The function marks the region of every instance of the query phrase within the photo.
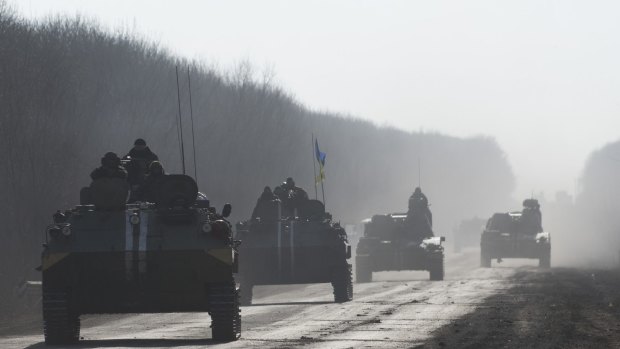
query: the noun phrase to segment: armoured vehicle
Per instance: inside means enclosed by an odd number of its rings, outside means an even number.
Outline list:
[[[125,203],[128,193],[127,181],[116,178],[104,178],[94,181],[88,189],[83,189],[82,197],[89,197],[88,204],[84,203],[64,212],[56,212],[53,223],[47,227],[46,240],[42,254],[42,279],[44,334],[46,343],[63,345],[78,342],[80,330],[80,315],[85,314],[192,312],[208,312],[211,317],[212,338],[216,340],[236,340],[240,335],[241,323],[238,294],[233,275],[238,269],[238,255],[229,224],[225,218],[230,214],[231,206],[227,204],[219,215],[204,196],[198,192],[196,182],[190,177],[183,175],[165,175],[158,184],[154,202]],[[209,327],[205,324],[205,335]]]
[[[550,234],[543,231],[538,201],[533,199],[524,200],[524,208],[522,212],[495,213],[488,221],[485,228],[482,233],[480,245],[481,251],[481,267],[491,267],[491,260],[497,258],[499,262],[504,258],[527,258],[539,260],[539,267],[550,268]]]
[[[364,236],[360,239],[356,249],[356,282],[372,282],[372,272],[387,271],[418,270],[428,270],[430,275],[430,280],[444,280],[444,256],[442,243],[446,238],[437,236],[424,236],[417,233],[415,225],[408,220],[408,215],[403,213],[375,215],[365,224]]]
[[[293,208],[278,199],[273,199],[257,205],[253,219],[237,223],[237,239],[241,240],[240,251],[243,257],[240,263],[239,279],[242,305],[252,304],[252,290],[255,285],[302,284],[315,283],[332,283],[335,302],[347,302],[353,298],[352,277],[352,267],[347,261],[351,256],[351,250],[345,230],[337,223],[332,222],[331,214],[326,212],[323,203],[317,200],[300,200]]]

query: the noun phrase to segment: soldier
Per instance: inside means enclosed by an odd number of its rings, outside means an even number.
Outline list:
[[[296,211],[302,204],[305,201],[309,200],[307,192],[301,188],[296,186],[294,181],[292,177],[288,177],[285,182],[283,182],[278,191],[279,197],[283,204],[284,211],[284,215],[289,216],[295,216],[297,212]]]
[[[138,159],[142,160],[146,162],[147,169],[151,162],[159,160],[157,155],[153,152],[150,149],[147,145],[144,139],[139,138],[134,141],[134,146],[124,158],[127,159]]]
[[[411,227],[415,234],[422,238],[433,237],[432,226],[432,214],[428,206],[428,200],[419,187],[416,187],[413,193],[409,199],[409,209],[407,213],[406,223]]]
[[[158,156],[150,150],[143,138],[135,139],[134,146],[123,159],[129,161],[126,166],[128,173],[128,180],[132,192],[139,190],[139,188],[144,182],[151,162],[158,161]]]
[[[266,186],[263,192],[257,201],[256,205],[253,211],[251,219],[253,220],[259,217],[264,218],[267,216],[273,216],[275,215],[272,208],[277,207],[272,203],[279,201],[279,198],[272,192],[270,187]]]
[[[294,181],[292,177],[288,177],[284,183],[282,184],[283,190],[287,193],[289,198],[303,199],[308,200],[309,198],[307,192],[303,189],[299,187],[296,186]]]
[[[112,152],[107,152],[101,160],[102,166],[95,169],[90,175],[93,181],[102,178],[116,178],[127,179],[127,172],[121,165],[120,159],[116,154]]]
[[[542,222],[542,215],[540,209],[540,205],[536,199],[527,199],[523,201],[523,208],[520,227],[522,232],[529,233],[538,233],[543,231]]]
[[[409,210],[413,210],[417,205],[421,208],[425,208],[424,207],[428,208],[428,200],[426,196],[422,192],[420,187],[416,187],[413,194],[410,196],[409,201]]]
[[[133,191],[129,202],[136,201],[143,201],[154,202],[158,185],[158,184],[165,175],[164,169],[162,165],[159,161],[153,161],[150,165],[148,170],[148,174],[145,179],[143,184],[139,186],[134,195]]]

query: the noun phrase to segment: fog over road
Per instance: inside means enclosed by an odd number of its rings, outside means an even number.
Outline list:
[[[446,280],[439,282],[428,281],[428,272],[375,273],[376,282],[354,285],[354,302],[334,305],[331,286],[326,284],[278,287],[272,286],[257,287],[255,293],[255,305],[242,308],[243,332],[240,341],[228,343],[216,343],[210,340],[209,315],[202,313],[87,316],[82,317],[82,341],[75,348],[168,348],[172,347],[193,348],[211,347],[224,348],[271,347],[289,347],[293,346],[342,348],[379,347],[405,348],[424,343],[433,332],[483,305],[486,298],[511,288],[509,278],[519,269],[503,267],[488,269],[477,268],[478,256],[476,250],[468,253],[449,256],[446,262]],[[8,336],[0,338],[0,348],[44,348],[42,333],[19,336]]]

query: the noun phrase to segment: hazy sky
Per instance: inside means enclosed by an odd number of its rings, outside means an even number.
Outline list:
[[[342,112],[409,130],[437,131],[456,136],[490,135],[496,139],[505,151],[518,180],[517,197],[529,196],[532,190],[544,191],[550,199],[556,190],[565,189],[572,193],[586,158],[591,151],[620,137],[620,1],[528,0],[451,1],[275,0],[248,1],[60,0],[8,0],[26,17],[39,17],[57,13],[80,14],[95,18],[108,27],[129,27],[187,57],[198,58],[227,67],[246,59],[261,67],[269,67],[275,71],[278,82],[311,108]]]

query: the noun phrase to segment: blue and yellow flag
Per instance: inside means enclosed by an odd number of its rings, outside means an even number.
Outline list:
[[[325,178],[324,166],[325,166],[326,155],[327,154],[320,151],[318,143],[318,139],[315,139],[315,152],[316,158],[320,166],[320,172],[318,177],[317,175],[316,181],[317,183],[322,182]]]

